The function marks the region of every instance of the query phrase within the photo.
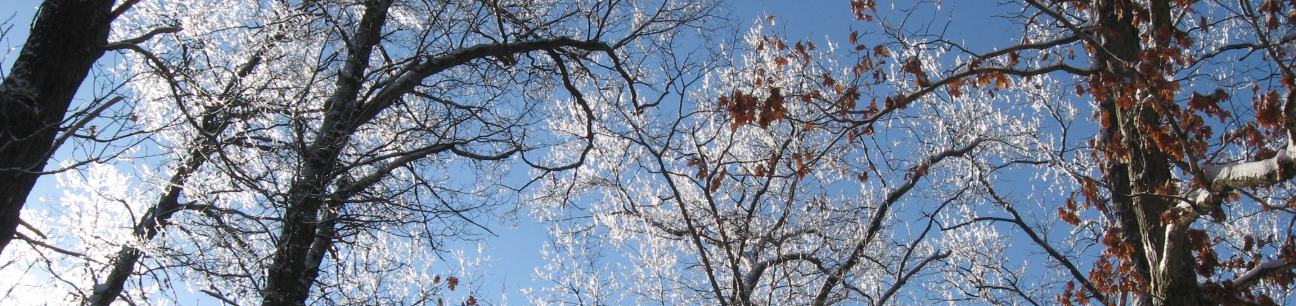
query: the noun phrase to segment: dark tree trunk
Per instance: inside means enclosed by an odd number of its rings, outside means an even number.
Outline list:
[[[324,186],[313,182],[298,181],[290,191],[294,199],[286,211],[283,220],[283,225],[272,261],[269,267],[266,287],[263,291],[263,306],[303,306],[309,297],[309,292],[318,273],[318,261],[312,261],[309,254],[314,245],[322,244],[319,239],[331,240],[333,237],[318,237],[317,234],[323,200],[320,196]],[[305,180],[316,180],[311,177]],[[314,262],[315,266],[309,264]]]
[[[1144,65],[1169,66],[1162,63],[1146,63],[1141,55],[1145,42],[1154,47],[1168,43],[1168,36],[1152,34],[1153,40],[1144,41],[1140,30],[1160,33],[1169,31],[1169,4],[1163,0],[1153,0],[1147,5],[1126,0],[1098,1],[1094,7],[1098,25],[1095,32],[1100,44],[1094,54],[1095,67],[1100,69],[1098,86],[1109,88],[1108,95],[1098,98],[1109,118],[1103,132],[1115,146],[1107,152],[1112,160],[1107,168],[1107,180],[1112,186],[1114,212],[1124,240],[1133,245],[1135,252],[1128,260],[1134,261],[1135,273],[1146,282],[1145,293],[1135,298],[1136,305],[1177,306],[1205,305],[1193,268],[1195,262],[1187,245],[1186,230],[1169,225],[1161,217],[1175,205],[1170,197],[1160,196],[1172,180],[1170,159],[1146,134],[1149,128],[1159,128],[1160,115],[1151,110],[1150,103],[1173,103],[1148,90],[1156,86],[1156,80],[1142,76],[1135,66]],[[1149,27],[1138,28],[1133,8],[1146,8],[1152,19]],[[1137,82],[1150,85],[1140,90]],[[1151,61],[1169,61],[1152,57]]]
[[[336,82],[337,87],[327,103],[328,107],[314,142],[302,151],[303,166],[290,188],[281,231],[268,270],[266,286],[263,290],[263,306],[303,306],[309,297],[310,289],[318,275],[324,252],[331,247],[333,239],[333,212],[340,208],[340,200],[327,198],[326,187],[337,178],[336,168],[339,155],[356,129],[356,120],[361,110],[357,100],[373,49],[381,41],[381,30],[385,23],[391,0],[367,1],[365,10],[349,45],[348,58],[341,68]]]
[[[52,144],[77,89],[87,75],[93,63],[103,54],[109,30],[113,0],[47,0],[41,6],[27,41],[0,89],[0,253],[15,235],[21,209],[45,165],[52,150]]]

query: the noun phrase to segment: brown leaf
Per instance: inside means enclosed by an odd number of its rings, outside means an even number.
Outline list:
[[[846,89],[842,96],[838,99],[837,104],[839,111],[843,113],[854,109],[856,105],[856,101],[860,98],[859,90],[854,87],[851,87]]]
[[[1065,210],[1064,208],[1058,208],[1057,211],[1059,218],[1063,221],[1068,223],[1072,225],[1077,225],[1080,221],[1078,217],[1074,212]]]
[[[715,175],[709,183],[710,187],[709,189],[711,193],[715,193],[719,188],[726,172],[723,168],[717,175]]]
[[[926,74],[922,69],[922,64],[920,60],[916,57],[911,57],[902,67],[902,71],[910,73],[914,75],[916,84],[920,87],[927,87],[930,83]]]
[[[779,88],[770,88],[770,94],[765,100],[760,112],[759,125],[763,128],[768,128],[769,125],[774,122],[784,118],[786,111],[784,104],[785,99]]]
[[[1270,128],[1280,126],[1282,119],[1281,109],[1279,105],[1279,94],[1275,90],[1270,90],[1269,92],[1254,99],[1253,103],[1256,113],[1256,121],[1261,127]]]
[[[1219,104],[1220,101],[1228,99],[1228,94],[1222,90],[1218,89],[1210,95],[1202,95],[1198,93],[1193,93],[1189,100],[1189,109],[1195,111],[1204,113],[1213,117],[1217,117],[1222,122],[1226,119],[1229,113],[1221,108]]]
[[[929,169],[929,165],[923,164],[916,167],[912,170],[912,173],[916,176],[923,176],[927,174]]]

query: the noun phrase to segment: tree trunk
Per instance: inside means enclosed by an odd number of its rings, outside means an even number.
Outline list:
[[[316,140],[302,151],[303,167],[290,187],[283,224],[268,271],[266,287],[263,291],[263,306],[304,306],[317,274],[324,253],[332,244],[333,218],[330,214],[341,207],[340,199],[328,199],[327,188],[338,176],[336,169],[339,155],[356,129],[356,119],[361,110],[357,100],[373,49],[381,40],[381,29],[385,23],[391,0],[366,1],[365,9],[349,47],[347,60],[341,68],[336,82],[337,87],[327,103],[328,108],[318,130]],[[323,207],[327,201],[330,207]]]
[[[269,268],[266,287],[263,291],[263,306],[302,306],[309,297],[309,292],[318,270],[318,260],[315,266],[307,265],[312,261],[308,254],[314,245],[320,244],[317,239],[331,239],[331,237],[316,237],[317,227],[320,220],[318,215],[321,209],[322,199],[318,196],[323,190],[322,185],[317,185],[307,182],[302,182],[293,187],[290,193],[297,194],[313,194],[315,195],[298,196],[285,213],[282,230]]]
[[[0,202],[0,253],[15,235],[21,209],[53,150],[52,143],[76,92],[94,62],[103,54],[109,30],[113,0],[47,0],[41,6],[27,41],[0,89],[0,158]]]
[[[1104,132],[1116,146],[1108,152],[1112,160],[1107,175],[1112,187],[1115,215],[1125,241],[1134,244],[1135,254],[1128,259],[1134,261],[1135,271],[1146,283],[1145,293],[1135,297],[1136,305],[1194,306],[1207,304],[1201,295],[1193,268],[1194,260],[1187,246],[1186,229],[1165,223],[1161,217],[1175,205],[1170,197],[1160,196],[1171,181],[1170,159],[1145,132],[1148,127],[1159,128],[1161,120],[1148,103],[1173,103],[1173,101],[1158,101],[1161,97],[1137,86],[1136,82],[1153,83],[1136,71],[1134,66],[1143,65],[1141,33],[1132,9],[1143,6],[1153,18],[1150,32],[1168,31],[1168,19],[1169,5],[1163,0],[1154,0],[1147,6],[1127,0],[1108,0],[1098,2],[1094,7],[1098,22],[1096,31],[1100,46],[1093,53],[1096,68],[1100,69],[1098,86],[1108,86],[1108,95],[1098,98],[1109,116]],[[1169,41],[1160,35],[1152,35],[1154,46]],[[1154,61],[1168,60],[1154,57]]]

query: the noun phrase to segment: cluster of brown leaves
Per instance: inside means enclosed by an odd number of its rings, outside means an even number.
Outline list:
[[[877,13],[876,4],[876,0],[851,0],[851,10],[856,19],[872,22],[875,14]]]
[[[1217,269],[1221,267],[1221,263],[1218,256],[1214,250],[1215,244],[1219,242],[1219,239],[1212,239],[1209,234],[1202,230],[1194,229],[1187,232],[1189,246],[1193,248],[1193,252],[1196,260],[1195,271],[1198,275],[1205,277],[1210,277],[1214,275]]]
[[[1090,282],[1100,291],[1113,294],[1136,292],[1146,287],[1147,280],[1140,277],[1138,273],[1133,273],[1135,268],[1133,258],[1136,253],[1135,246],[1122,239],[1118,231],[1114,229],[1109,229],[1104,232],[1102,242],[1105,246],[1104,251],[1094,263],[1088,276]],[[1088,305],[1091,297],[1086,291],[1076,288],[1073,282],[1069,282],[1055,299],[1062,305]]]
[[[1210,262],[1208,258],[1203,259],[1198,249],[1198,260],[1204,260],[1219,267],[1247,270],[1261,265],[1266,257],[1262,250],[1268,248],[1277,249],[1278,258],[1282,260],[1296,260],[1296,240],[1290,237],[1279,247],[1272,235],[1262,239],[1249,235],[1244,237],[1241,248],[1228,260],[1221,262]],[[1251,291],[1249,286],[1235,286],[1229,283],[1207,282],[1201,287],[1208,295],[1223,300],[1245,300],[1249,304],[1267,306],[1275,306],[1280,305],[1271,297]],[[1296,282],[1296,274],[1288,269],[1282,269],[1277,271],[1273,271],[1261,278],[1259,282],[1265,282],[1282,287],[1289,287]]]
[[[1135,292],[1146,285],[1147,280],[1139,277],[1137,273],[1133,273],[1135,266],[1136,246],[1121,238],[1118,229],[1110,228],[1105,231],[1101,241],[1104,246],[1104,250],[1091,269],[1088,276],[1089,280],[1098,290],[1109,293],[1122,293]],[[1077,226],[1081,221],[1079,214],[1082,209],[1094,208],[1101,212],[1106,213],[1108,209],[1099,193],[1100,185],[1098,181],[1090,178],[1083,178],[1080,191],[1071,195],[1063,206],[1058,209],[1059,218],[1065,222]],[[1074,283],[1069,283],[1056,298],[1061,305],[1089,305],[1091,295],[1085,290],[1075,288]],[[1077,194],[1084,201],[1077,201]]]
[[[803,178],[810,173],[811,168],[807,162],[812,158],[812,154],[808,151],[794,152],[791,157],[791,160],[787,161],[787,166],[794,170],[798,178]]]
[[[1270,90],[1262,94],[1259,93],[1258,87],[1252,87],[1255,94],[1252,102],[1255,109],[1256,117],[1256,122],[1263,128],[1276,128],[1281,126],[1283,118],[1280,101],[1280,96],[1276,90]]]
[[[756,123],[762,128],[767,128],[773,123],[784,118],[787,111],[784,97],[780,88],[770,86],[769,93],[764,99],[760,99],[753,95],[737,90],[730,95],[719,97],[718,103],[734,120],[730,127],[732,131],[744,125]]]
[[[927,87],[931,85],[931,83],[927,75],[923,70],[921,61],[916,57],[912,57],[904,63],[900,71],[913,74],[915,78],[915,82],[918,87]]]

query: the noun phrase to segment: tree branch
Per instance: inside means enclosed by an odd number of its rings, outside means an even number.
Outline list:
[[[1241,288],[1249,286],[1270,273],[1291,268],[1296,267],[1296,260],[1280,258],[1275,260],[1262,263],[1239,275],[1235,278],[1225,283],[1228,288]]]
[[[379,89],[370,101],[361,107],[361,111],[352,124],[356,126],[368,121],[395,102],[401,96],[412,91],[414,87],[424,79],[441,72],[479,59],[504,56],[543,50],[554,50],[562,48],[575,48],[590,51],[601,51],[610,53],[614,50],[607,44],[600,41],[588,40],[579,40],[567,37],[522,41],[518,42],[482,44],[456,50],[431,58],[424,62],[416,61],[406,68],[386,85]]]
[[[875,303],[875,305],[885,305],[887,300],[888,300],[914,276],[919,272],[927,265],[937,260],[940,260],[946,258],[952,254],[952,251],[948,251],[934,253],[926,258],[915,267],[906,273],[893,284],[888,289]]]
[[[900,199],[920,181],[928,172],[928,168],[950,157],[961,156],[968,153],[986,140],[978,138],[965,146],[944,151],[932,156],[914,168],[907,180],[904,184],[889,192],[884,200],[871,218],[869,226],[866,230],[865,237],[856,243],[851,253],[843,264],[834,271],[820,288],[811,305],[820,306],[826,305],[828,296],[833,288],[842,281],[846,273],[856,265],[865,248],[876,236],[881,229],[882,223],[892,205]]]
[[[158,35],[179,32],[182,28],[171,26],[162,27],[156,28],[146,33],[136,37],[127,39],[120,41],[108,43],[104,47],[105,50],[112,51],[130,48],[131,45],[136,45],[144,42]]]

